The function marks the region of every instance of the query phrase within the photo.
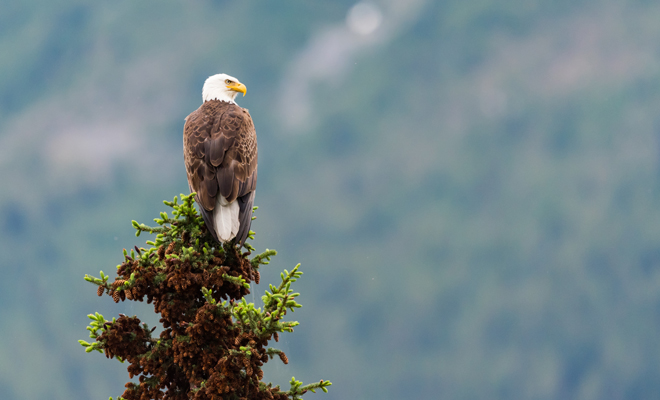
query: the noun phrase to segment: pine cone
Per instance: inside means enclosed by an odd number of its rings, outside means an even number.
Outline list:
[[[158,259],[162,261],[165,257],[165,248],[162,244],[158,249],[157,251]]]
[[[123,279],[117,279],[113,282],[112,287],[115,288],[116,288],[122,285],[127,281]]]

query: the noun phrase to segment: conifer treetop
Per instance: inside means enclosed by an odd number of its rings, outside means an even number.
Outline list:
[[[84,279],[98,286],[97,295],[109,295],[115,301],[147,301],[161,317],[162,331],[154,338],[155,327],[151,329],[136,316],[121,315],[108,321],[99,313],[90,314],[91,323],[87,329],[94,342],[78,341],[89,352],[97,351],[128,364],[129,379],[137,376],[139,383],[127,382],[125,391],[117,400],[189,400],[234,399],[275,400],[300,399],[307,391],[326,390],[332,382],[322,380],[306,385],[292,377],[288,391],[263,381],[263,364],[276,356],[287,365],[289,359],[281,350],[268,346],[269,340],[279,341],[279,333],[292,332],[298,322],[285,320],[285,315],[302,306],[295,300],[299,296],[290,287],[302,274],[297,264],[291,271],[283,270],[279,286],[270,285],[263,298],[263,309],[247,302],[244,297],[250,290],[250,282],[260,282],[259,267],[268,263],[277,252],[269,249],[249,259],[255,249],[247,242],[240,248],[232,242],[220,245],[213,240],[194,206],[194,193],[163,202],[172,209],[172,218],[164,211],[155,220],[158,226],[149,226],[132,221],[137,237],[143,232],[156,233],[155,240],[146,241],[147,248],[136,247],[129,252],[124,249],[123,262],[117,266],[117,276],[113,281],[101,270],[99,278],[86,275]],[[250,230],[249,238],[254,239],[254,232]]]

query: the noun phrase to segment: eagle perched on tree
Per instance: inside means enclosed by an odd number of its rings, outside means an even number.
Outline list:
[[[190,191],[195,192],[202,216],[211,234],[217,242],[224,243],[236,238],[236,243],[243,245],[250,229],[257,178],[257,138],[253,122],[248,110],[240,107],[236,104],[235,99],[239,92],[245,95],[247,87],[235,78],[225,74],[217,74],[208,78],[203,85],[203,104],[185,119],[183,138],[184,148],[184,158]]]

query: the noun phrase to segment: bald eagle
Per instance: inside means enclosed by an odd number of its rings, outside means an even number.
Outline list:
[[[236,104],[235,99],[238,93],[246,94],[246,86],[233,77],[225,74],[219,74],[209,77],[204,83],[202,92],[203,104],[195,111],[186,117],[183,134],[184,158],[190,191],[196,193],[196,200],[200,207],[200,211],[208,229],[215,240],[221,243],[227,242],[235,238],[237,243],[242,245],[247,238],[250,226],[257,179],[257,138],[253,122],[248,110],[240,107]]]

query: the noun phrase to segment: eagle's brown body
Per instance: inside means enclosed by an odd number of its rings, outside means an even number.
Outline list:
[[[214,218],[214,210],[220,206],[218,196],[222,196],[227,203],[238,202],[239,210],[238,218],[240,226],[236,238],[237,243],[243,244],[250,229],[253,204],[257,178],[257,141],[255,129],[249,112],[233,103],[216,100],[209,100],[188,116],[184,128],[184,158],[190,190],[197,193],[196,200],[200,206],[200,211],[212,235],[218,240]]]

